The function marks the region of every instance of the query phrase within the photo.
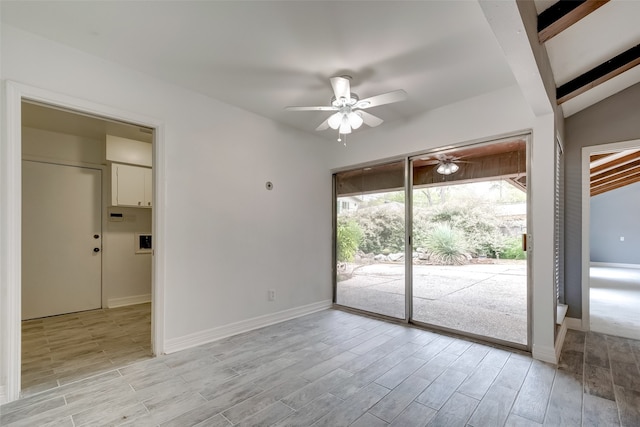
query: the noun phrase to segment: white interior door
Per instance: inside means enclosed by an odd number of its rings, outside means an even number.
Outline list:
[[[101,308],[101,170],[28,161],[22,162],[22,319],[28,319]]]

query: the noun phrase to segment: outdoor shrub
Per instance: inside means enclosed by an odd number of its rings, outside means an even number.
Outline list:
[[[512,259],[521,260],[526,259],[526,252],[522,248],[522,242],[521,238],[517,237],[513,237],[506,240],[504,248],[500,254],[500,257],[504,259]]]
[[[415,248],[424,247],[431,228],[435,225],[431,221],[430,216],[425,209],[418,208],[414,209],[413,222],[413,230],[412,234],[413,238],[413,247]]]
[[[352,218],[348,218],[343,216],[339,216],[337,222],[337,261],[342,262],[349,262],[353,261],[363,236],[362,232],[356,221]]]
[[[405,231],[404,226],[404,205],[396,202],[393,202],[358,210],[357,214],[355,218],[363,234],[362,242],[359,248],[365,253],[370,253],[379,254],[386,250],[388,252],[403,252]]]
[[[425,245],[427,250],[430,254],[430,259],[440,264],[451,265],[459,265],[467,263],[466,247],[464,235],[459,231],[451,227],[449,224],[443,223],[436,226],[430,233],[426,239]]]
[[[485,204],[479,205],[473,201],[465,203],[448,203],[440,208],[433,216],[433,221],[440,224],[445,223],[462,232],[466,241],[468,250],[477,255],[480,254],[495,258],[495,252],[500,250],[503,245],[503,237],[499,227],[500,223],[496,216],[493,208]]]

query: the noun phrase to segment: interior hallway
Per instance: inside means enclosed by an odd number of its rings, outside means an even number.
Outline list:
[[[640,269],[613,267],[598,267],[590,267],[590,327],[592,331],[618,336],[640,340]]]
[[[394,426],[541,426],[640,426],[640,342],[597,334],[569,331],[558,367],[534,360],[530,356],[431,332],[336,310],[325,310],[320,312],[183,351],[139,362],[27,397],[0,407],[2,426],[64,425],[237,426],[357,426],[361,427]]]
[[[23,321],[22,326],[22,395],[26,396],[76,381],[80,379],[151,357],[151,303],[109,309],[101,309]]]

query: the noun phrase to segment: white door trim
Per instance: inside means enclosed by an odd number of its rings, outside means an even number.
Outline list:
[[[139,114],[11,81],[5,81],[5,142],[1,145],[0,160],[1,181],[0,194],[0,233],[3,237],[0,249],[0,294],[5,296],[0,316],[0,335],[2,352],[0,366],[0,377],[6,380],[5,388],[7,402],[19,399],[21,384],[21,159],[21,101],[26,100],[38,102],[100,117],[132,123],[154,129],[153,156],[153,198],[154,202],[153,217],[154,253],[152,270],[152,350],[155,356],[164,353],[165,315],[164,293],[165,277],[164,241],[165,231],[165,164],[164,125],[160,120]]]
[[[586,331],[590,331],[590,160],[590,156],[595,153],[616,150],[623,150],[633,148],[640,148],[640,140],[626,141],[583,147],[582,152],[582,236],[582,272],[581,276],[582,290],[582,330]]]

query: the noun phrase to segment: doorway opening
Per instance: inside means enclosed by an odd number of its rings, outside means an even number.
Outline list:
[[[153,147],[152,156],[155,167],[152,176],[153,183],[164,181],[164,137],[162,121],[147,116],[15,82],[7,81],[5,87],[6,140],[2,147],[1,166],[3,173],[3,212],[1,226],[2,230],[3,308],[0,312],[0,321],[3,354],[0,363],[5,382],[0,395],[5,402],[12,402],[21,396],[22,336],[21,329],[22,319],[21,297],[22,241],[21,223],[22,213],[22,101],[42,104],[55,109],[61,109],[106,120],[133,124],[153,130]],[[164,245],[163,239],[164,215],[162,209],[153,209],[153,243],[152,270],[151,345],[153,355],[162,354],[164,350]],[[163,185],[153,185],[153,198],[158,206],[163,206],[165,192]]]
[[[583,270],[585,265],[588,270],[588,287],[585,291],[588,296],[588,305],[584,306],[588,314],[589,329],[596,332],[634,339],[640,339],[640,317],[637,308],[640,304],[640,228],[638,228],[637,212],[640,207],[640,143],[636,141],[628,143],[612,144],[584,149],[583,156],[587,162],[588,180],[583,182],[583,188],[587,190],[583,205],[588,211],[586,228],[588,232],[583,239],[583,244],[588,244],[587,260],[583,260]]]
[[[152,172],[153,129],[87,115],[38,103],[22,101],[22,303],[21,380],[23,396],[49,389],[104,371],[152,356],[151,337],[152,252],[140,251],[137,239],[141,234],[151,240],[152,222],[152,203],[126,202],[117,196],[117,191],[135,193],[137,180],[126,181],[117,173],[122,161],[128,169],[141,170],[141,186],[144,190],[144,171]],[[148,191],[150,197],[152,183],[149,178]]]
[[[335,301],[337,305],[523,349],[529,349],[530,323],[529,272],[526,245],[528,218],[527,164],[528,136],[427,153],[396,162],[370,166],[335,174],[336,214],[336,272]]]

